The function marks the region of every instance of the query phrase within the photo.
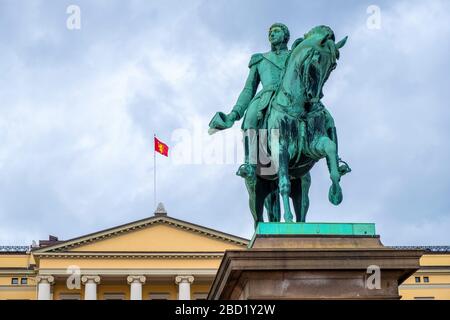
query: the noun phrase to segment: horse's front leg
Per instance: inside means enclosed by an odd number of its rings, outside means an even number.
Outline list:
[[[269,222],[280,222],[280,213],[279,198],[279,194],[278,189],[276,186],[275,191],[271,191],[269,195],[268,194],[264,202],[264,205],[267,211]]]
[[[339,173],[338,160],[337,149],[336,145],[332,140],[325,136],[319,139],[319,142],[317,147],[318,151],[326,157],[328,167],[332,184],[329,191],[329,201],[335,205],[339,205],[342,201],[343,197],[341,188],[339,182],[340,182],[341,174]]]
[[[296,218],[296,222],[305,222],[307,213],[309,206],[309,197],[308,195],[311,184],[311,180],[310,173],[308,172],[300,178],[295,179],[291,180],[291,197],[293,201]]]
[[[284,213],[284,218],[285,222],[293,222],[293,216],[290,207],[289,197],[291,192],[291,185],[288,172],[289,160],[287,141],[283,140],[285,138],[280,137],[281,141],[276,145],[278,145],[275,149],[276,152],[271,154],[278,154],[278,167],[277,165],[278,173],[278,177],[279,191],[281,195],[283,203]]]
[[[290,183],[288,171],[289,160],[288,147],[288,143],[287,139],[284,134],[280,134],[283,132],[286,132],[284,123],[280,128],[274,128],[270,130],[270,136],[271,162],[271,168],[275,169],[278,179],[278,191],[281,195],[283,201],[284,213],[284,218],[285,222],[293,222],[293,216],[290,209],[289,197],[290,193]],[[269,119],[269,123],[272,121]]]

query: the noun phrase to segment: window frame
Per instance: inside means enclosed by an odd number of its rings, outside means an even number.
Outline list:
[[[105,292],[103,295],[103,300],[125,300],[126,298],[126,297],[125,293],[121,292]]]
[[[59,294],[59,300],[66,300],[64,301],[73,300],[81,300],[81,294],[79,293],[69,293],[63,292]]]
[[[192,294],[192,299],[195,300],[206,300],[208,295],[208,293],[206,292],[196,292]]]
[[[150,292],[148,295],[148,299],[151,300],[171,300],[171,296],[169,292]]]

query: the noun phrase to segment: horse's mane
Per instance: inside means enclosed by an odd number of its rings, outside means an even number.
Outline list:
[[[293,43],[291,47],[291,51],[295,49],[304,39],[305,38],[299,37],[301,38],[297,38]]]
[[[316,33],[323,33],[327,35],[327,39],[328,38],[334,41],[335,41],[335,36],[333,30],[329,27],[324,25],[321,25],[314,27],[304,35],[304,37],[305,39]]]

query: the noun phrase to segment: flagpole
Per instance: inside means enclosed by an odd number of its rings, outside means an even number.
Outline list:
[[[156,146],[155,144],[156,134],[154,134],[154,146],[153,150],[154,156],[154,207],[156,211]]]

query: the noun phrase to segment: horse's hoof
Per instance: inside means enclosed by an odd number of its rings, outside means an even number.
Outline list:
[[[284,218],[285,222],[288,223],[293,223],[293,218],[292,214],[290,215],[285,215]]]
[[[339,205],[342,201],[343,199],[342,190],[339,184],[335,184],[333,183],[329,190],[329,200],[332,204],[337,205]]]

